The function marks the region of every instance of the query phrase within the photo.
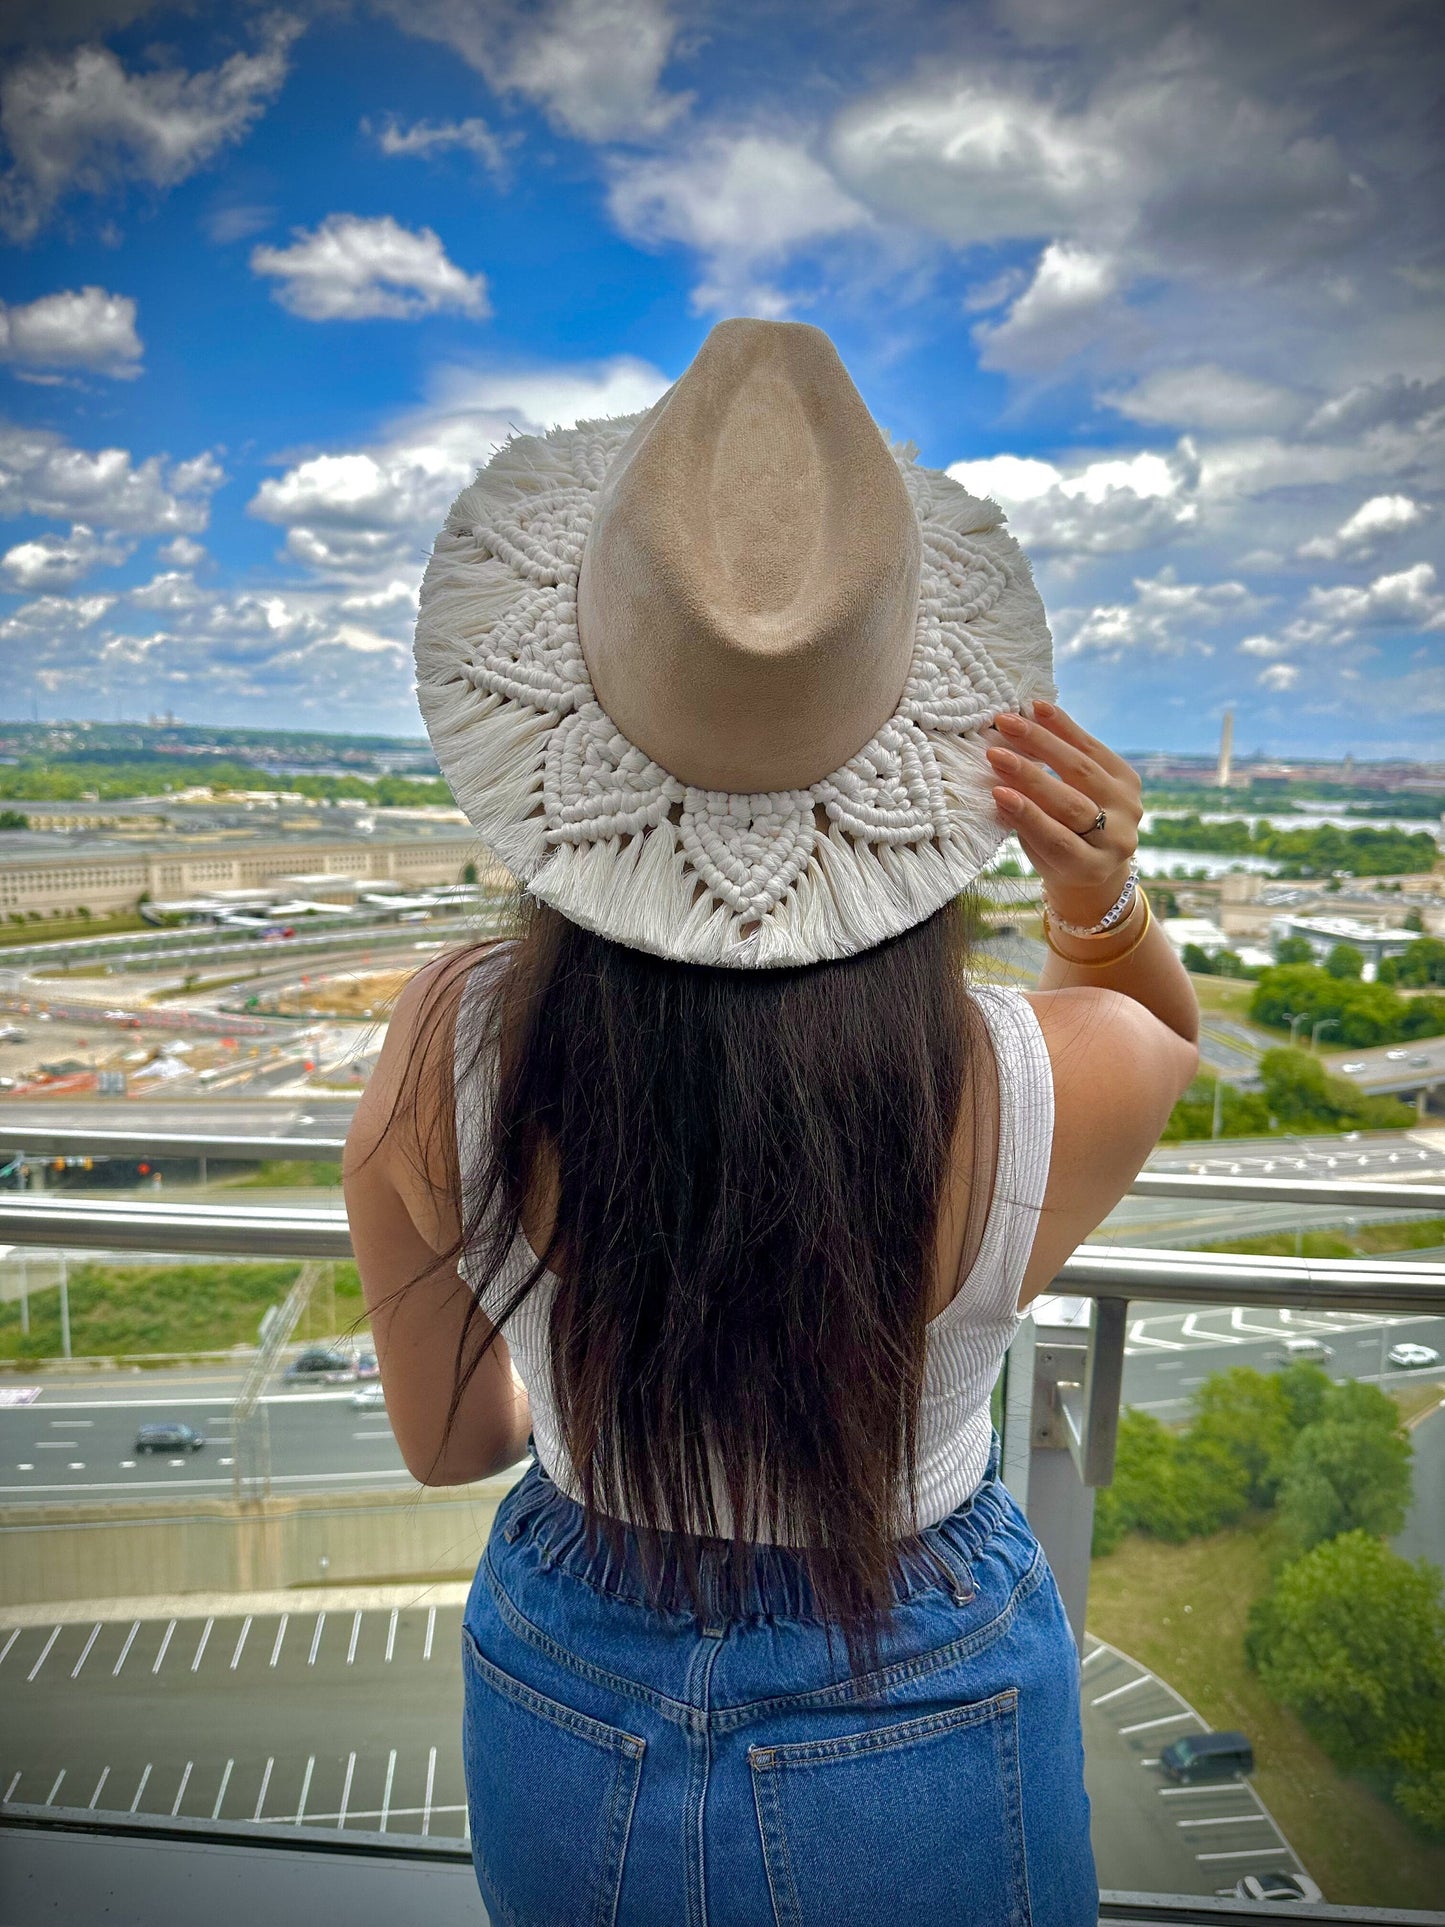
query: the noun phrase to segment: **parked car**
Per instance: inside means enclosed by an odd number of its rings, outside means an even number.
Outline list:
[[[1234,1778],[1252,1773],[1255,1767],[1251,1742],[1238,1731],[1219,1731],[1188,1736],[1173,1742],[1161,1750],[1160,1764],[1168,1777],[1181,1785],[1196,1781]]]
[[[1417,1369],[1438,1364],[1440,1357],[1439,1351],[1433,1347],[1413,1342],[1403,1342],[1392,1347],[1387,1354],[1387,1360],[1393,1366],[1409,1369]]]
[[[355,1375],[361,1380],[374,1379],[379,1375],[379,1366],[375,1354],[369,1351],[363,1351],[357,1354],[355,1362]]]
[[[287,1365],[283,1376],[287,1381],[322,1382],[349,1381],[356,1376],[353,1360],[344,1352],[325,1347],[312,1347],[305,1350]]]
[[[1296,1336],[1285,1339],[1273,1359],[1274,1363],[1285,1365],[1298,1362],[1325,1364],[1334,1356],[1333,1348],[1314,1336]]]
[[[360,1386],[353,1392],[350,1402],[352,1408],[358,1411],[385,1411],[385,1393],[381,1384],[378,1380]]]
[[[188,1451],[193,1453],[203,1448],[208,1441],[195,1427],[181,1422],[155,1422],[139,1426],[134,1448],[137,1455],[160,1452],[171,1454]]]
[[[1256,1874],[1246,1875],[1239,1880],[1234,1888],[1226,1890],[1231,1897],[1276,1902],[1320,1902],[1323,1898],[1322,1891],[1316,1883],[1306,1875],[1279,1870]]]

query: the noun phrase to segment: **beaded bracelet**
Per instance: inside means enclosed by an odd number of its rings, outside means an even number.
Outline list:
[[[1095,961],[1087,958],[1076,958],[1060,950],[1053,941],[1050,932],[1050,921],[1046,907],[1043,914],[1043,931],[1046,944],[1050,950],[1068,964],[1088,969],[1105,969],[1121,963],[1134,953],[1147,936],[1152,920],[1152,915],[1147,896],[1141,886],[1136,893],[1143,903],[1145,912],[1142,927],[1137,935],[1126,949],[1116,955]]]
[[[1052,918],[1053,926],[1064,934],[1078,938],[1090,938],[1109,934],[1129,912],[1136,889],[1139,872],[1137,857],[1131,857],[1126,882],[1118,898],[1098,922],[1089,926],[1073,925],[1056,916]]]

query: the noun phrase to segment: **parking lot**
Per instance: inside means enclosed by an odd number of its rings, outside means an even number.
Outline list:
[[[414,1587],[393,1606],[367,1609],[311,1605],[304,1611],[33,1625],[0,1629],[0,1697],[6,1710],[0,1747],[0,1797],[9,1802],[459,1837],[467,1832],[461,1757],[460,1598],[447,1586],[445,1604],[417,1599]]]

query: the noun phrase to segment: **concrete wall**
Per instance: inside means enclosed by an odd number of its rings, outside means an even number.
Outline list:
[[[282,1497],[237,1505],[229,1500],[127,1505],[0,1508],[0,1609],[43,1601],[100,1600],[136,1595],[249,1592],[337,1582],[380,1583],[420,1578],[469,1578],[474,1571],[501,1498],[520,1474],[521,1469],[467,1488]]]

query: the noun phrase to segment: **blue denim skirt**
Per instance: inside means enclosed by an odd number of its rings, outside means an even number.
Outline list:
[[[620,1557],[588,1539],[582,1510],[534,1463],[501,1505],[463,1616],[464,1753],[473,1863],[494,1927],[874,1927],[915,1919],[939,1927],[1096,1927],[1097,1900],[1080,1732],[1078,1654],[1050,1569],[1028,1523],[999,1479],[997,1441],[984,1483],[953,1515],[925,1531],[901,1565],[875,1668],[851,1675],[840,1636],[815,1617],[798,1557],[781,1546],[756,1549],[742,1602],[733,1569],[732,1615],[647,1604],[638,1542],[628,1533]]]

